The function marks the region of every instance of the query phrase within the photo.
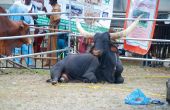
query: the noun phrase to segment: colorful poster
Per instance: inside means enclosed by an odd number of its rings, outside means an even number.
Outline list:
[[[115,0],[71,0],[71,16],[88,17],[112,17],[113,7],[113,1]],[[107,20],[91,19],[81,19],[80,21],[82,25],[82,26],[86,31],[93,32],[103,32],[108,31],[108,30],[110,27],[111,20]],[[69,15],[67,14],[63,14],[62,13],[61,18],[59,29],[69,29]],[[60,3],[62,12],[69,12],[69,0],[58,0],[58,3],[59,5]],[[71,31],[76,33],[78,32],[76,27],[75,20],[76,19],[71,19]],[[45,5],[49,13],[51,11],[51,7],[49,4],[49,0],[45,0]]]
[[[157,17],[158,10],[159,0],[128,0],[127,12],[126,17],[129,18],[135,18],[142,14],[143,15],[142,18],[147,19],[153,19]],[[155,30],[155,25],[156,21],[140,21],[136,29],[130,34],[125,38],[134,38],[147,39],[151,39],[153,38],[154,28]],[[151,41],[127,40],[125,40],[124,43],[124,49],[128,51],[143,55],[145,55],[148,51],[150,47],[151,43]],[[132,22],[133,21],[126,21],[125,24],[125,28],[129,26]]]
[[[35,12],[39,13],[43,14],[41,13],[46,13],[46,9],[47,11],[46,7],[43,7],[44,3],[44,0],[32,0],[33,8],[34,6],[36,11]],[[37,15],[37,19],[35,21],[36,24],[34,25],[43,26],[48,26],[50,21],[50,19],[45,15]]]

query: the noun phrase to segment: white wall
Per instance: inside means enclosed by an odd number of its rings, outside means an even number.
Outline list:
[[[44,0],[44,4],[47,9],[48,12],[51,12],[52,8],[50,4],[49,6],[49,0]]]
[[[169,11],[170,13],[170,0],[160,0],[159,9],[159,11]]]
[[[170,0],[160,0],[159,6],[158,10],[159,8],[159,11],[169,11],[170,13]],[[126,9],[127,1],[129,0],[122,0],[124,1],[120,0],[114,0],[116,1],[120,1],[118,2],[122,1],[124,5],[124,9]]]
[[[0,0],[0,4],[12,4],[14,1],[15,0]]]
[[[6,9],[7,9],[13,4],[14,0],[0,0],[0,6]]]

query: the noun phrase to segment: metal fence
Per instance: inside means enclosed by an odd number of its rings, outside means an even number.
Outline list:
[[[79,53],[79,49],[78,48],[80,44],[79,44],[80,37],[82,35],[78,35],[70,32],[71,22],[70,24],[71,19],[79,18],[80,19],[93,19],[112,20],[118,20],[122,21],[127,20],[135,20],[131,18],[112,18],[92,17],[80,17],[72,16],[68,13],[64,12],[54,12],[52,13],[45,13],[46,15],[57,14],[69,14],[69,30],[60,30],[60,32],[49,33],[37,34],[33,35],[15,36],[10,37],[8,36],[0,37],[0,40],[9,39],[7,40],[12,39],[24,38],[28,37],[31,38],[36,37],[40,37],[44,36],[44,39],[42,44],[41,45],[41,51],[37,53],[25,55],[13,56],[8,57],[3,55],[0,56],[4,58],[0,58],[1,64],[0,63],[1,68],[8,68],[21,67],[28,68],[23,61],[21,64],[18,64],[13,61],[13,59],[18,58],[30,57],[34,59],[35,61],[35,66],[30,68],[43,69],[49,69],[50,67],[51,66],[45,67],[44,64],[44,60],[47,59],[52,59],[50,60],[56,59],[60,60],[64,57],[61,57],[64,51],[66,54],[77,53]],[[170,34],[167,34],[168,30],[168,27],[164,26],[162,26],[162,27],[158,25],[155,30],[155,39],[139,39],[131,38],[121,39],[124,40],[138,40],[153,41],[151,48],[153,50],[149,51],[157,57],[150,59],[147,58],[149,57],[143,58],[143,56],[139,57],[125,57],[121,56],[120,58],[122,59],[133,60],[141,61],[162,62],[169,62],[170,64],[170,60],[165,59],[169,57],[170,57],[169,52],[170,54],[170,38],[169,40]],[[68,34],[68,47],[64,49],[55,50],[51,51],[46,51],[47,39],[49,37],[51,37],[51,35],[59,35],[61,34]],[[43,15],[39,13],[19,13],[17,14],[0,14],[0,16],[4,16],[21,15]],[[155,21],[170,21],[170,19],[142,19],[140,20],[150,22]],[[50,53],[61,53],[57,56],[59,57],[51,58],[47,57],[46,55]],[[29,27],[32,28],[37,28],[38,30],[38,27],[32,26]],[[156,51],[161,49],[160,48],[164,50],[162,53],[162,51]],[[166,57],[160,57],[159,58],[160,52],[162,56],[164,56]],[[164,51],[168,52],[164,55]],[[88,40],[86,39],[83,41],[85,42]],[[87,44],[83,44],[85,45],[86,48],[87,46]],[[43,30],[47,30],[49,29],[45,29]],[[166,28],[166,29],[163,28],[167,27]]]

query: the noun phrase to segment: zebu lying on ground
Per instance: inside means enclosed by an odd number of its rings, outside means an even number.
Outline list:
[[[21,21],[22,22],[16,22],[12,21],[6,16],[0,16],[0,37],[14,36],[25,35],[26,35],[29,29],[29,26]],[[20,39],[6,40],[0,40],[0,54],[5,55],[11,55],[12,49],[12,48],[16,47],[20,47],[23,43],[30,44],[31,42],[30,38],[24,38]],[[1,6],[0,9],[0,13],[6,13],[6,12]]]
[[[129,27],[125,30],[121,32],[111,33],[107,32],[103,33],[96,33],[95,35],[91,33],[89,33],[84,30],[83,29],[78,21],[79,20],[75,20],[78,22],[76,24],[79,31],[83,36],[90,37],[94,36],[94,46],[91,51],[91,53],[81,54],[72,55],[68,55],[67,57],[60,61],[55,64],[52,68],[50,72],[51,74],[51,79],[47,81],[53,82],[51,83],[55,85],[58,81],[63,80],[66,78],[68,80],[80,80],[84,82],[88,82],[95,83],[99,81],[106,81],[110,83],[123,83],[124,81],[123,76],[122,78],[121,74],[123,70],[123,67],[119,58],[116,51],[111,50],[116,47],[111,43],[111,39],[117,39],[121,37],[125,36],[131,32],[136,26],[139,21],[140,16],[136,21],[132,23],[130,27]]]

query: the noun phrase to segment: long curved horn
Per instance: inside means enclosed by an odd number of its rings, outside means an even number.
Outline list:
[[[79,19],[76,19],[76,24],[77,28],[81,35],[82,35],[87,38],[90,37],[92,37],[96,34],[88,32],[83,29],[80,23]]]
[[[116,39],[126,36],[134,30],[139,22],[139,18],[140,19],[142,15],[140,15],[128,28],[123,31],[120,32],[110,33],[110,38],[112,39]]]

